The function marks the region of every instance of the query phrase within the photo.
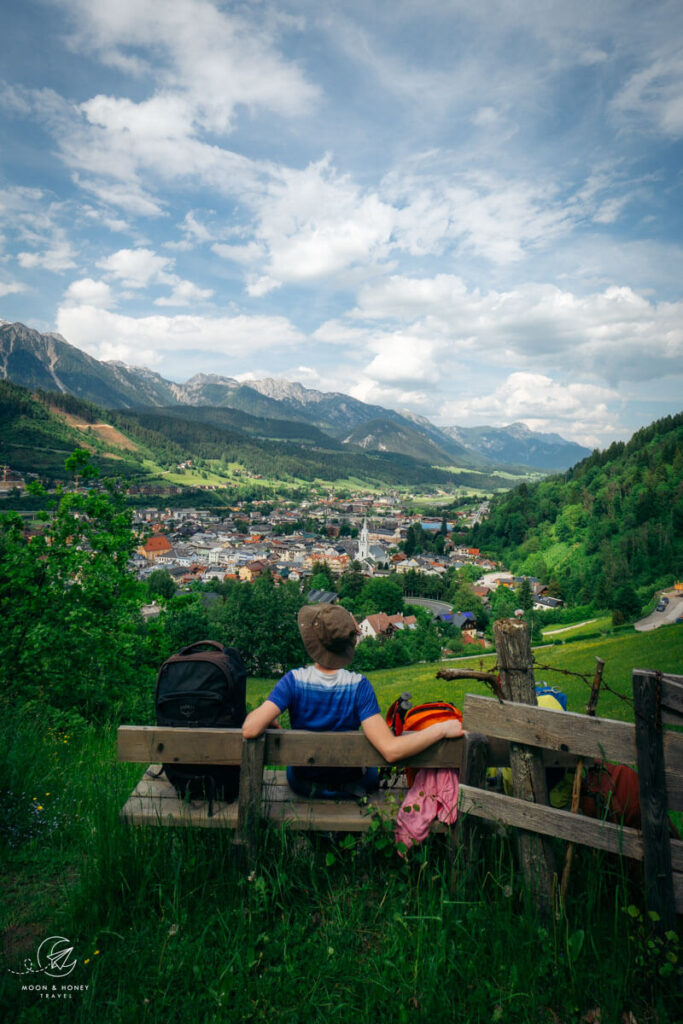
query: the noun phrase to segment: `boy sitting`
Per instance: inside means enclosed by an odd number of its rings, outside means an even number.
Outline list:
[[[349,671],[346,667],[353,658],[358,632],[356,620],[340,605],[320,604],[301,607],[298,617],[298,625],[305,648],[313,660],[313,665],[291,670],[280,679],[266,700],[246,717],[242,729],[244,738],[254,738],[273,725],[284,710],[289,709],[291,728],[318,731],[355,731],[362,725],[364,734],[388,763],[403,760],[420,752],[439,740],[463,735],[461,723],[455,719],[435,724],[419,732],[406,732],[397,737],[391,731],[381,713],[374,690],[365,676]],[[291,768],[287,768],[287,779],[292,789],[301,795],[353,799],[377,788],[379,769],[314,767],[308,768]]]

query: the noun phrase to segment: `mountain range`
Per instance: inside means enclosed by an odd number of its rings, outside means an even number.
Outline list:
[[[41,333],[22,324],[0,321],[0,377],[23,387],[68,394],[111,410],[167,409],[178,415],[184,407],[211,407],[237,410],[256,418],[285,421],[316,428],[335,441],[370,452],[395,452],[436,466],[486,470],[527,467],[545,472],[563,471],[590,454],[590,450],[553,434],[534,433],[521,422],[507,426],[453,427],[439,428],[423,417],[366,403],[341,393],[324,393],[286,380],[267,378],[246,383],[214,374],[198,374],[179,385],[146,368],[132,367],[119,362],[96,360],[55,333]]]

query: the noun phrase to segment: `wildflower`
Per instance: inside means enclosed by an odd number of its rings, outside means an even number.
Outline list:
[[[33,797],[32,800],[35,801],[38,799],[35,797]]]
[[[47,792],[45,794],[46,797],[49,797],[51,793]]]
[[[97,949],[94,951],[94,955],[99,955],[100,952],[99,949]]]
[[[38,806],[37,804],[37,809],[38,811],[42,811],[43,810],[43,806],[39,804]]]
[[[84,964],[88,964],[90,962],[90,958],[86,958],[84,961]]]

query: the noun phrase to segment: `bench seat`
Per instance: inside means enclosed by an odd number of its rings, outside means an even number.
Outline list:
[[[369,830],[373,810],[380,810],[393,815],[407,792],[405,777],[399,778],[396,784],[370,795],[362,806],[352,800],[308,799],[295,794],[287,784],[285,771],[281,769],[266,769],[263,774],[261,816],[274,824],[286,824],[289,828],[307,831],[332,831],[365,832]],[[121,811],[121,817],[127,824],[166,826],[176,825],[234,829],[238,828],[238,802],[214,801],[212,817],[208,813],[208,801],[182,801],[164,773],[155,778],[162,765],[152,765],[144,774]],[[445,827],[437,824],[438,831]]]

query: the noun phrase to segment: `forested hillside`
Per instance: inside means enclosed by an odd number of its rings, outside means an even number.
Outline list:
[[[523,484],[493,501],[490,517],[472,531],[472,542],[486,551],[497,553],[513,570],[551,581],[553,591],[568,602],[612,607],[614,592],[623,586],[645,586],[683,576],[683,414],[661,419],[635,433],[628,443],[616,442],[603,452],[597,451],[564,474],[551,477],[530,486]]]
[[[357,479],[371,484],[413,486],[462,484],[484,490],[502,486],[507,482],[493,473],[472,471],[454,472],[433,467],[427,461],[396,452],[368,452],[352,445],[344,445],[310,424],[255,416],[234,409],[184,406],[138,410],[104,410],[89,402],[64,393],[35,392],[0,379],[0,421],[3,461],[20,473],[36,473],[48,484],[63,477],[64,458],[76,447],[88,447],[97,469],[112,474],[111,459],[116,458],[116,475],[134,482],[153,482],[155,470],[172,470],[177,464],[189,459],[211,464],[214,471],[233,462],[255,476],[278,481],[299,481]],[[120,444],[108,443],[116,431]],[[77,419],[81,428],[72,426]]]

